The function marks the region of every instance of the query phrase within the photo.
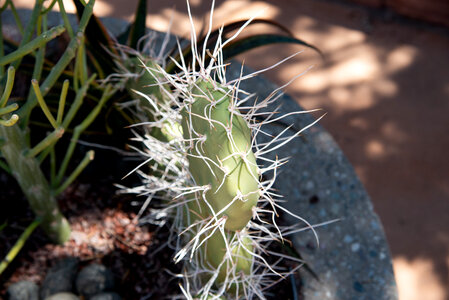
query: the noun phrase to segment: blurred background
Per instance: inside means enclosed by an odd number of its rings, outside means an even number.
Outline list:
[[[400,300],[449,300],[449,0],[276,0],[268,1],[228,0],[215,2],[214,27],[233,21],[251,17],[257,14],[261,17],[275,20],[287,27],[299,38],[315,45],[325,54],[325,62],[311,50],[306,50],[288,62],[264,74],[272,81],[281,85],[311,66],[315,66],[309,72],[292,83],[286,90],[305,109],[321,108],[328,113],[321,123],[333,136],[352,164],[371,197],[375,208],[383,223],[392,254],[395,274],[399,290]],[[165,32],[168,28],[177,35],[189,38],[190,28],[185,0],[150,1],[148,11],[147,24],[150,28]],[[300,50],[299,46],[275,45],[263,47],[240,56],[240,60],[255,69],[265,68]],[[97,0],[94,11],[97,16],[104,17],[108,16],[131,20],[138,0]],[[192,12],[198,32],[208,19],[211,0],[190,0]],[[13,0],[18,8],[31,8],[33,1]],[[69,12],[75,12],[71,1],[65,1]],[[263,26],[253,26],[255,31],[267,31]]]

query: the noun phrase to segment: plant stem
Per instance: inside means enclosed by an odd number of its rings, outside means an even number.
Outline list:
[[[56,158],[55,149],[53,146],[50,150],[50,185],[52,186],[54,185],[54,181],[56,172]]]
[[[51,11],[55,4],[56,4],[57,0],[52,0],[52,1],[49,6],[42,11],[41,14],[46,14]]]
[[[45,55],[45,44],[41,46],[37,52],[35,58],[35,62],[32,77],[33,78],[39,81],[41,76],[44,63]],[[44,32],[48,30],[47,25],[47,15],[43,15],[40,19],[42,19],[42,29]],[[27,99],[31,99],[32,95],[30,90]]]
[[[84,32],[90,18],[93,12],[93,6],[95,2],[94,0],[90,0],[88,4],[85,8],[84,12],[81,18],[78,30],[76,35],[70,42],[66,50],[56,65],[52,69],[50,73],[42,84],[41,87],[41,92],[44,97],[49,91],[59,77],[66,68],[70,62],[76,55],[76,50],[79,46],[83,37]],[[23,105],[19,112],[20,117],[28,119],[31,111],[37,103],[37,99],[33,97]],[[26,119],[25,123],[28,121]]]
[[[82,132],[90,126],[90,125],[95,119],[104,105],[106,101],[110,98],[111,94],[111,89],[112,89],[110,85],[108,85],[103,92],[102,97],[99,102],[91,112],[79,125],[75,127],[70,144],[66,152],[66,154],[60,167],[55,181],[56,184],[60,183],[65,172],[67,168],[69,162],[72,156],[77,142]]]
[[[24,31],[23,26],[19,17],[17,11],[13,2],[11,1],[13,0],[9,0],[5,1],[8,2],[9,5],[14,18],[16,22],[17,27],[19,31],[22,36],[24,35]],[[6,5],[6,3],[4,4]]]
[[[88,163],[94,159],[94,152],[95,151],[91,150],[86,153],[86,154],[84,158],[78,166],[66,180],[66,181],[53,192],[54,196],[58,195],[66,189],[76,178],[84,169],[88,164]]]
[[[3,26],[2,25],[2,20],[0,17],[0,57],[3,57],[4,55],[3,35],[2,30]],[[3,77],[4,75],[4,66],[0,66],[0,81]],[[2,86],[0,82],[0,89],[2,89]],[[0,11],[0,15],[2,12],[2,8]],[[5,5],[6,7],[6,2]]]
[[[18,119],[19,121],[19,116],[17,114],[13,114],[10,118],[11,119],[6,120],[0,119],[0,127],[3,126],[8,127],[12,126],[17,123]]]
[[[39,17],[41,9],[43,5],[43,0],[37,0],[33,9],[31,16],[22,36],[22,40],[19,45],[18,49],[27,43],[31,38],[34,32],[38,17]],[[18,68],[21,62],[21,58],[18,59],[12,63],[12,66],[16,69]]]
[[[82,103],[86,93],[92,81],[96,78],[96,74],[93,74],[79,90],[78,90],[74,100],[67,114],[64,118],[62,122],[62,126],[67,129],[77,112]]]
[[[18,109],[18,107],[19,107],[17,103],[12,103],[14,104],[11,104],[3,108],[0,108],[0,116],[14,111]]]
[[[4,137],[6,142],[0,149],[13,175],[19,184],[29,203],[36,216],[42,220],[41,226],[53,242],[61,244],[68,240],[70,233],[70,228],[69,224],[58,208],[56,200],[52,194],[48,183],[41,169],[38,161],[33,157],[27,157],[24,152],[29,149],[25,133],[17,126],[8,127],[0,126],[0,136]]]
[[[7,74],[7,80],[5,88],[3,93],[0,99],[0,108],[1,108],[5,107],[11,93],[13,87],[15,75],[15,68],[12,66],[11,65],[8,69]]]
[[[57,0],[60,11],[60,13],[64,23],[64,25],[66,28],[70,38],[73,39],[74,37],[74,33],[67,16],[63,2],[63,0]]]
[[[58,105],[58,109],[56,123],[59,125],[57,126],[61,125],[62,120],[64,112],[65,105],[66,99],[67,94],[69,86],[69,81],[70,80],[66,79],[63,84]]]
[[[59,25],[43,33],[30,42],[20,47],[15,51],[7,55],[0,58],[0,65],[6,65],[28,54],[38,48],[46,44],[51,40],[63,33],[65,30],[64,26]]]
[[[34,147],[28,151],[26,151],[25,156],[29,158],[34,157],[42,151],[48,147],[53,144],[63,136],[64,130],[63,128],[57,128]]]
[[[37,100],[43,112],[52,126],[56,129],[58,127],[56,121],[50,111],[44,100],[39,88],[38,81],[35,79],[34,79],[30,82],[32,82],[32,86],[34,90]]]
[[[14,260],[14,259],[20,251],[31,234],[41,222],[41,220],[37,219],[31,223],[21,235],[14,245],[0,264],[0,275],[2,274],[4,270],[8,267],[9,263]]]

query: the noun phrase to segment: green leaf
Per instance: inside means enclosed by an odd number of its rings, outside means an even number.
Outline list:
[[[235,56],[252,49],[263,46],[272,44],[281,43],[287,43],[298,44],[312,49],[319,53],[323,58],[323,55],[319,49],[314,46],[309,44],[302,40],[293,37],[274,34],[261,34],[243,38],[230,43],[223,50],[223,59],[227,60]]]
[[[131,27],[130,30],[129,40],[128,45],[132,48],[137,50],[137,45],[139,40],[145,35],[146,31],[146,22],[147,4],[147,0],[139,0],[137,8],[135,15],[134,22]]]
[[[6,227],[8,223],[7,222],[6,220],[4,223],[0,225],[0,232]]]
[[[252,37],[256,37],[259,35],[248,37],[250,44],[242,43],[242,47],[246,47],[241,51],[234,49],[230,50],[229,53],[236,52],[237,54],[227,56],[230,58],[238,54],[263,45],[282,42],[285,43],[297,43],[312,48],[321,53],[318,49],[313,46],[308,44],[305,42],[295,38],[290,30],[276,21],[264,19],[254,19],[247,27],[258,24],[264,24],[279,29],[285,33],[285,35],[276,34],[272,34],[273,38],[265,38],[265,42],[262,41],[263,38],[257,38],[251,39]],[[222,36],[225,36],[242,27],[248,20],[241,20],[228,24],[223,27]],[[206,48],[213,48],[220,36],[220,30],[218,29],[212,31],[207,40],[207,44]],[[192,59],[191,47],[188,45],[183,49],[182,54],[186,63],[190,63]],[[175,63],[171,62],[166,66],[166,71],[170,73],[175,72],[178,70]],[[198,39],[197,45],[198,49],[202,49],[205,42],[206,37]],[[179,53],[175,58],[176,62],[181,62]],[[176,53],[176,49],[173,49],[169,55],[172,56]],[[232,47],[233,43],[229,43],[225,48]],[[259,36],[271,36],[271,34],[263,34]],[[276,40],[273,36],[281,37]],[[254,46],[250,46],[251,43]]]

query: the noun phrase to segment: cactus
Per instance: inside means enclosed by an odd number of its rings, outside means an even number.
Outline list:
[[[301,225],[285,228],[276,224],[276,218],[279,210],[284,211],[306,224],[305,228],[314,228],[309,223],[281,207],[272,186],[276,178],[277,169],[286,159],[269,159],[264,155],[284,145],[320,119],[288,137],[288,128],[264,144],[258,144],[257,136],[263,125],[282,119],[286,116],[274,117],[274,113],[262,113],[268,115],[262,123],[254,120],[259,111],[275,101],[278,90],[259,103],[248,106],[249,98],[239,87],[240,82],[256,74],[252,74],[230,81],[226,80],[226,67],[222,60],[224,46],[236,38],[237,34],[223,42],[220,35],[213,50],[206,49],[207,41],[202,42],[203,48],[198,49],[192,24],[192,62],[188,64],[181,63],[177,65],[181,73],[172,75],[156,64],[143,66],[150,76],[147,80],[152,86],[159,85],[159,92],[152,92],[144,97],[152,103],[154,114],[144,126],[145,135],[136,134],[135,141],[143,143],[146,148],[142,153],[147,159],[140,165],[149,164],[154,172],[148,173],[138,172],[143,178],[143,185],[124,191],[147,195],[149,201],[157,194],[159,208],[153,205],[147,218],[159,222],[161,216],[171,216],[173,239],[168,242],[176,251],[174,262],[184,262],[182,293],[188,299],[250,299],[254,297],[264,299],[263,291],[273,284],[273,274],[283,277],[296,271],[303,263],[298,259],[267,250],[271,242],[284,240],[286,234],[302,230]],[[279,262],[285,258],[298,262],[297,268],[287,271],[279,267]],[[279,258],[275,263],[269,264],[265,257],[268,253]],[[166,134],[164,139],[154,133],[155,128]],[[262,174],[272,174],[269,180],[261,181]],[[160,93],[166,95],[162,101],[157,98]],[[303,111],[286,114],[307,113]]]
[[[172,228],[179,238],[175,238],[172,245],[177,251],[174,258],[176,262],[185,261],[183,293],[188,298],[210,299],[231,298],[236,299],[257,297],[263,299],[263,290],[272,284],[271,273],[282,277],[296,270],[280,270],[276,264],[270,265],[262,255],[273,240],[283,240],[283,229],[275,223],[276,210],[284,210],[272,196],[271,188],[276,176],[265,182],[260,182],[261,174],[275,170],[282,164],[284,160],[270,160],[261,156],[270,151],[269,147],[278,148],[300,133],[284,138],[285,131],[265,145],[257,145],[256,135],[262,125],[251,120],[258,109],[274,101],[275,97],[266,99],[254,107],[245,115],[238,108],[248,100],[236,97],[241,91],[237,89],[239,81],[230,84],[224,80],[220,82],[214,81],[211,72],[217,65],[212,65],[209,69],[202,66],[199,72],[186,68],[182,77],[168,74],[160,67],[147,68],[150,74],[157,74],[154,79],[165,77],[164,84],[168,81],[172,87],[169,102],[155,107],[157,117],[145,124],[148,134],[144,136],[136,135],[135,141],[143,142],[147,148],[145,164],[156,166],[151,174],[140,173],[144,179],[144,185],[125,191],[148,195],[149,200],[157,193],[164,192],[165,196],[160,208],[151,208],[152,216],[170,215],[173,221]],[[153,127],[172,134],[165,140],[151,134]],[[270,165],[260,169],[258,159],[268,161]],[[149,99],[157,104],[155,95],[148,95]],[[268,222],[264,215],[273,220],[272,224],[262,226]],[[298,261],[298,268],[302,263],[294,258],[289,258]],[[220,72],[225,68],[218,65]],[[313,227],[306,222],[306,227]],[[269,117],[265,123],[272,121]]]
[[[259,179],[258,169],[255,157],[252,151],[251,132],[245,120],[240,115],[234,115],[231,101],[232,97],[222,91],[221,87],[214,87],[211,82],[200,81],[195,83],[192,92],[194,98],[193,102],[185,107],[183,113],[182,124],[184,139],[189,140],[189,152],[188,159],[190,172],[197,185],[209,187],[204,196],[206,202],[196,209],[191,205],[190,209],[195,210],[205,218],[211,215],[218,219],[224,217],[226,218],[225,229],[234,231],[243,229],[251,218],[259,196],[258,177]]]

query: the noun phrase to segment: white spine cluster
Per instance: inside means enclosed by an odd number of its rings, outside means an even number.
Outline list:
[[[264,126],[293,114],[309,113],[306,111],[292,112],[282,116],[264,110],[279,97],[282,87],[273,91],[266,99],[256,103],[251,95],[240,89],[240,82],[256,75],[264,70],[229,81],[226,78],[226,65],[223,61],[222,48],[229,43],[249,24],[250,20],[231,37],[223,41],[221,35],[212,51],[205,47],[198,49],[193,21],[191,35],[192,64],[186,65],[182,57],[180,63],[175,62],[181,71],[175,75],[166,73],[164,69],[155,65],[146,69],[156,80],[165,100],[161,102],[153,96],[139,93],[147,102],[154,120],[138,124],[146,129],[147,135],[136,135],[135,140],[142,143],[146,150],[137,150],[147,159],[134,170],[142,176],[142,185],[125,191],[146,195],[148,199],[141,211],[145,211],[150,201],[156,197],[163,207],[150,209],[150,215],[142,218],[152,222],[160,222],[167,219],[171,222],[172,238],[168,244],[176,250],[175,262],[185,262],[181,289],[184,297],[191,299],[239,299],[264,298],[264,291],[283,278],[296,271],[304,263],[299,259],[270,251],[270,244],[275,241],[281,242],[290,234],[313,228],[306,220],[288,211],[280,205],[280,197],[273,188],[278,168],[285,163],[286,159],[270,159],[265,155],[285,145],[317,121],[293,134],[288,127],[274,137],[264,130]],[[198,186],[190,172],[188,160],[192,147],[201,148],[204,141],[201,134],[196,133],[187,139],[183,137],[181,125],[181,112],[192,114],[190,107],[197,97],[209,97],[208,92],[198,96],[194,91],[200,81],[212,84],[224,95],[232,98],[228,108],[232,116],[240,116],[245,120],[251,131],[251,143],[248,150],[253,152],[258,162],[256,178],[260,196],[256,206],[252,210],[252,218],[243,229],[230,233],[225,228],[227,216],[222,213],[235,201],[242,201],[244,194],[232,200],[228,206],[216,212],[205,196],[210,185]],[[213,267],[204,259],[205,245],[211,237],[217,235],[222,237],[225,246],[224,255],[218,267]],[[212,212],[209,218],[196,218],[190,221],[189,202],[202,201]],[[232,133],[232,123],[223,124],[209,117],[210,111],[222,100],[209,98],[210,103],[200,117],[209,122],[211,126],[222,126]],[[283,227],[275,223],[279,211],[299,219],[296,226]],[[224,172],[228,172],[221,162],[215,161],[207,157],[196,157]],[[296,269],[285,269],[281,267],[283,258],[298,262]],[[249,273],[240,271],[235,267],[245,259],[251,268]],[[271,136],[270,142],[258,143],[258,135]],[[147,174],[139,170],[142,165],[150,165],[153,171]],[[155,129],[164,134],[166,138],[162,139],[152,134]],[[263,174],[269,174],[269,180],[261,181]],[[246,152],[231,155],[240,155],[245,162]],[[269,264],[266,259],[267,256],[275,257]],[[233,143],[233,135],[228,133],[227,138]],[[256,117],[263,116],[263,121],[256,121]],[[211,33],[210,28],[205,40]]]

